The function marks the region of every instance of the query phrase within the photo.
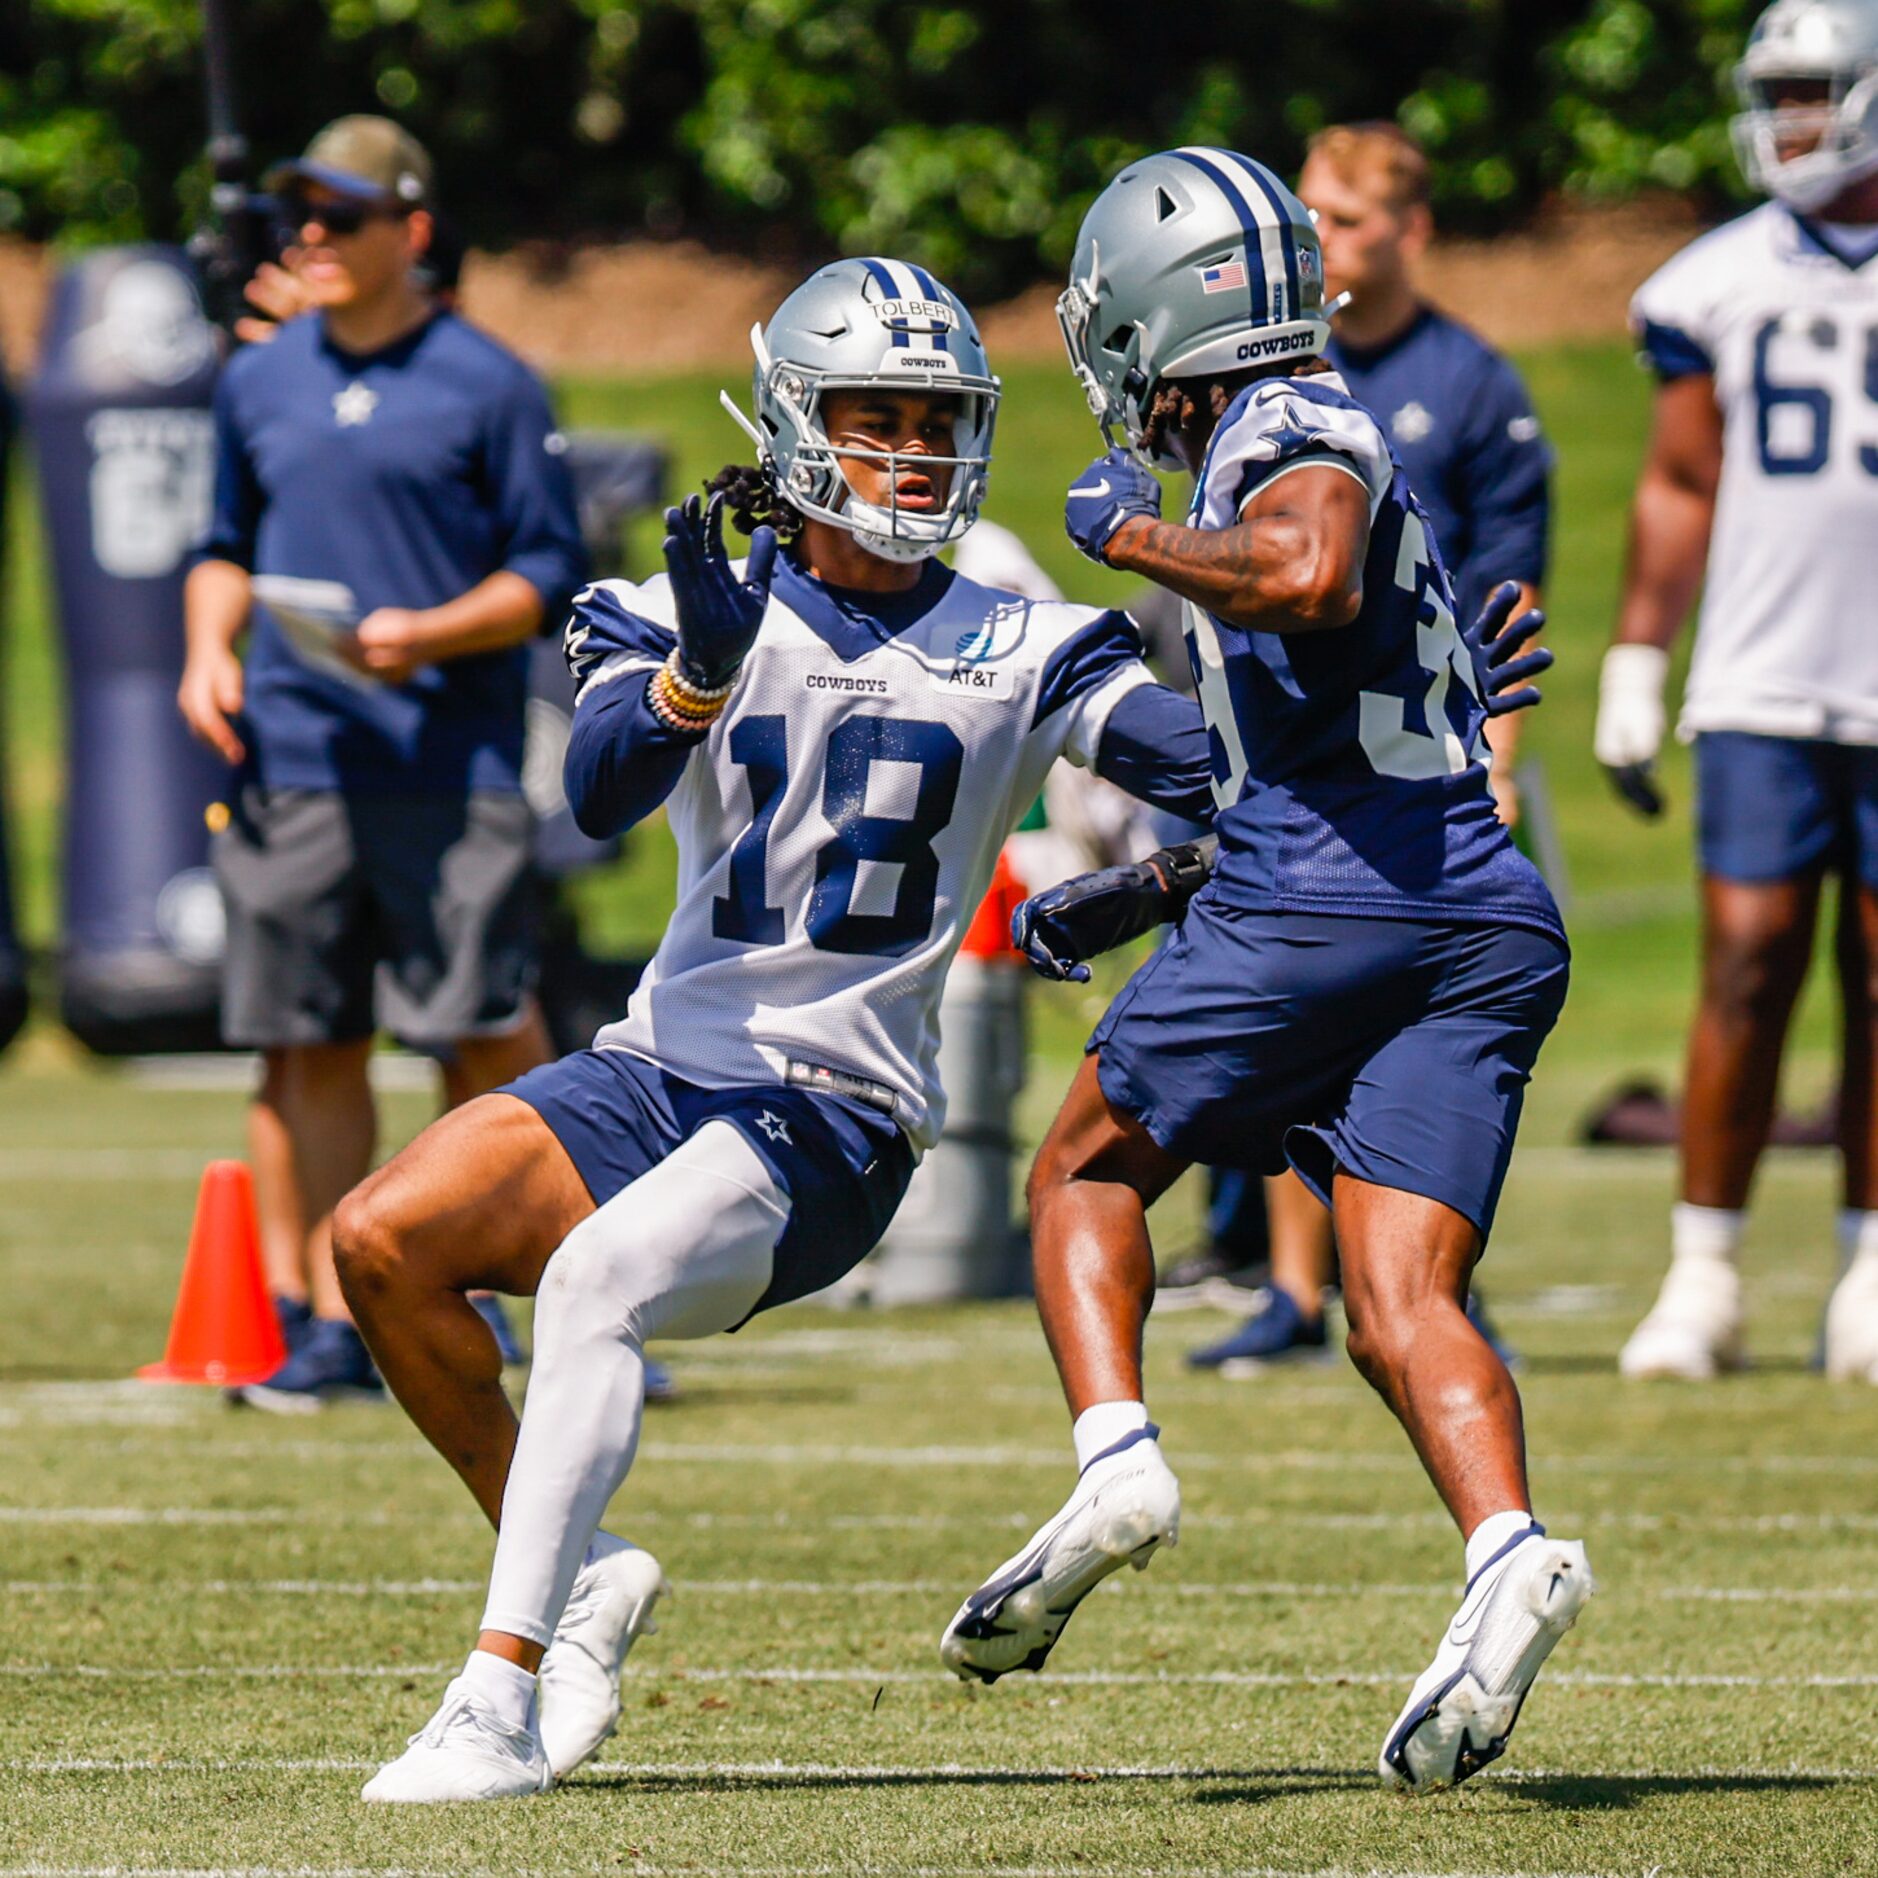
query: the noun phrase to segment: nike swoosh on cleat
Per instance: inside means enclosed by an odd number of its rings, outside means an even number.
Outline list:
[[[1492,1586],[1481,1587],[1470,1608],[1464,1606],[1451,1622],[1447,1640],[1454,1647],[1464,1647],[1471,1642],[1476,1631]]]
[[[1099,499],[1111,494],[1111,485],[1105,480],[1091,489],[1073,489],[1068,492],[1068,499]]]

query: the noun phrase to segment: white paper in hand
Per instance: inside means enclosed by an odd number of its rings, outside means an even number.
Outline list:
[[[267,607],[304,663],[363,688],[374,682],[339,651],[337,642],[351,636],[360,619],[353,591],[342,582],[275,575],[258,575],[251,580],[254,598]]]

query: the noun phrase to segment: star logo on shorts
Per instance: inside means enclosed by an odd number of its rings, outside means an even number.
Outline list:
[[[756,1119],[756,1125],[772,1143],[780,1142],[785,1145],[793,1146],[786,1122],[766,1108]]]
[[[355,381],[333,396],[332,405],[337,424],[341,427],[360,427],[369,421],[380,401],[378,394],[364,383]]]

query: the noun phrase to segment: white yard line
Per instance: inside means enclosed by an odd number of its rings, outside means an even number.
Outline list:
[[[63,1526],[251,1526],[392,1527],[414,1524],[483,1527],[483,1519],[468,1508],[402,1512],[378,1509],[149,1507],[110,1505],[61,1507],[0,1506],[0,1525]],[[629,1524],[634,1528],[779,1532],[817,1544],[825,1532],[975,1532],[1028,1531],[1036,1525],[1036,1513],[830,1515],[810,1521],[794,1512],[754,1513],[638,1509]],[[1878,1513],[1798,1512],[1727,1515],[1611,1511],[1547,1513],[1548,1524],[1556,1530],[1583,1531],[1589,1538],[1608,1532],[1764,1535],[1868,1534],[1878,1530]],[[1450,1533],[1452,1520],[1440,1510],[1413,1512],[1324,1513],[1278,1507],[1244,1512],[1187,1511],[1187,1522],[1194,1530],[1307,1530],[1393,1533],[1419,1531]]]
[[[128,1866],[67,1866],[37,1864],[0,1868],[0,1878],[513,1878],[513,1872],[459,1865],[439,1870],[409,1867],[321,1866],[173,1867]],[[643,1878],[957,1878],[962,1867],[884,1864],[863,1858],[835,1866],[799,1866],[654,1863],[635,1858],[629,1870]],[[1153,1878],[1588,1878],[1592,1875],[1497,1868],[1493,1874],[1368,1866],[1360,1867],[1182,1866],[1155,1864]],[[985,1878],[1137,1878],[1143,1867],[1078,1863],[1071,1865],[971,1865],[971,1871]],[[528,1868],[527,1878],[620,1878],[620,1864],[593,1867],[561,1866]]]
[[[253,1596],[320,1598],[426,1597],[480,1593],[486,1589],[486,1579],[341,1580],[337,1579],[177,1579],[165,1580],[0,1580],[0,1596],[144,1597]],[[1157,1595],[1199,1599],[1354,1600],[1369,1598],[1454,1600],[1461,1592],[1461,1584],[1250,1580],[1231,1582],[1185,1582],[1162,1577],[1150,1586]],[[676,1579],[676,1594],[724,1597],[798,1596],[884,1598],[946,1596],[959,1591],[959,1581],[947,1579],[802,1580],[754,1578],[740,1579]],[[1655,1601],[1818,1604],[1878,1602],[1878,1584],[1819,1586],[1672,1586],[1647,1588],[1641,1595]],[[1104,1592],[1129,1592],[1132,1587],[1114,1580]]]
[[[298,1664],[159,1666],[68,1665],[44,1663],[0,1664],[0,1680],[193,1681],[265,1681],[310,1678],[334,1680],[393,1680],[453,1676],[461,1661],[429,1664],[309,1665]],[[1035,1687],[1135,1688],[1139,1687],[1296,1689],[1347,1687],[1401,1687],[1412,1682],[1417,1671],[1408,1669],[1392,1672],[1153,1672],[1093,1671],[1052,1673]],[[1773,1675],[1676,1673],[1609,1673],[1558,1671],[1546,1674],[1548,1687],[1687,1689],[1878,1689],[1878,1673]],[[941,1671],[784,1667],[658,1669],[628,1667],[627,1680],[707,1683],[889,1685],[952,1687],[953,1679]]]
[[[211,1150],[168,1147],[120,1148],[12,1147],[0,1149],[0,1181],[198,1179],[214,1155]]]

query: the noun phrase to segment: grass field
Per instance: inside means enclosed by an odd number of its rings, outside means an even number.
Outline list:
[[[1224,1320],[1170,1316],[1150,1329],[1152,1399],[1188,1501],[1182,1546],[1089,1601],[1043,1676],[971,1693],[938,1672],[933,1645],[958,1596],[1060,1501],[1070,1475],[1064,1421],[1033,1316],[1020,1304],[867,1316],[788,1310],[734,1339],[673,1350],[685,1398],[655,1415],[617,1521],[660,1555],[679,1595],[631,1665],[626,1722],[602,1762],[541,1803],[387,1816],[354,1803],[359,1782],[427,1716],[476,1619],[489,1545],[459,1488],[393,1410],[339,1409],[306,1427],[123,1380],[160,1349],[201,1162],[241,1148],[238,1094],[176,1089],[85,1063],[42,1024],[0,1069],[0,1782],[0,1878],[115,1872],[366,1874],[729,1872],[1096,1874],[1878,1874],[1878,1394],[1825,1386],[1803,1369],[1829,1273],[1833,1180],[1824,1156],[1771,1161],[1749,1245],[1756,1370],[1724,1386],[1620,1387],[1612,1359],[1658,1277],[1672,1171],[1662,1155],[1592,1156],[1569,1146],[1575,1117],[1625,1071],[1674,1075],[1692,956],[1686,765],[1672,755],[1670,825],[1648,830],[1610,806],[1584,752],[1645,402],[1630,363],[1609,347],[1526,361],[1561,451],[1561,528],[1553,608],[1562,663],[1531,736],[1554,781],[1576,886],[1574,997],[1542,1065],[1487,1273],[1494,1304],[1521,1348],[1539,1508],[1557,1534],[1587,1539],[1603,1590],[1538,1687],[1506,1763],[1456,1796],[1414,1804],[1381,1793],[1371,1770],[1382,1733],[1451,1609],[1459,1551],[1395,1426],[1341,1363],[1234,1386],[1186,1376],[1179,1355]],[[54,933],[50,825],[62,773],[44,612],[24,509],[15,518],[8,725],[26,930],[42,948]],[[1060,541],[1059,491],[1093,441],[1063,373],[1012,371],[992,511],[1028,535],[1073,593],[1110,592]],[[570,417],[665,433],[687,478],[716,466],[735,439],[711,407],[715,378],[567,388]],[[1092,989],[1036,992],[1038,1050],[1023,1125],[1034,1139],[1119,968]],[[619,875],[586,889],[595,926],[623,945],[657,933],[670,850],[652,829]],[[1802,1018],[1793,1081],[1804,1096],[1827,1082],[1831,1002],[1817,987]],[[1190,1187],[1164,1205],[1163,1246],[1179,1248],[1196,1226]],[[386,1098],[388,1145],[421,1125],[418,1097]]]
[[[117,1380],[158,1349],[199,1160],[237,1145],[233,1102],[45,1075],[0,1087],[0,1283],[9,1302],[0,1414],[0,1678],[9,1723],[0,1756],[0,1871],[503,1872],[1500,1873],[1763,1874],[1878,1872],[1878,1661],[1872,1638],[1878,1396],[1826,1387],[1805,1373],[1828,1226],[1824,1169],[1790,1157],[1772,1172],[1753,1254],[1758,1370],[1712,1388],[1620,1389],[1610,1362],[1654,1275],[1638,1255],[1668,1190],[1666,1161],[1533,1148],[1516,1169],[1491,1263],[1495,1302],[1522,1347],[1539,1505],[1557,1533],[1586,1537],[1603,1589],[1530,1702],[1503,1774],[1420,1804],[1381,1793],[1370,1772],[1381,1734],[1452,1605],[1458,1551],[1394,1426],[1341,1364],[1238,1385],[1187,1378],[1178,1357],[1220,1319],[1172,1317],[1152,1327],[1153,1401],[1188,1496],[1182,1545],[1089,1602],[1043,1675],[971,1693],[938,1672],[933,1645],[954,1601],[1067,1490],[1066,1430],[1035,1324],[1023,1305],[866,1316],[784,1311],[736,1339],[674,1349],[686,1399],[656,1413],[617,1519],[662,1558],[678,1596],[631,1666],[625,1726],[600,1763],[542,1802],[388,1816],[355,1803],[358,1784],[425,1716],[474,1628],[489,1542],[451,1478],[390,1409],[336,1409],[309,1427]]]

